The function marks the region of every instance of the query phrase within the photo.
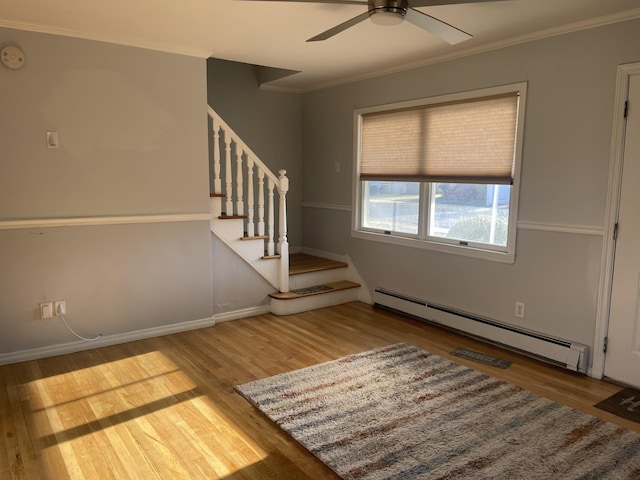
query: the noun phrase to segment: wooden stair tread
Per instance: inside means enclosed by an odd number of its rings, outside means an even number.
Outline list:
[[[248,217],[244,215],[227,215],[223,214],[217,217],[222,220],[241,219],[245,219]]]
[[[305,293],[297,293],[294,291],[283,293],[279,292],[268,295],[272,298],[280,300],[291,300],[316,295],[326,294],[338,291],[361,287],[360,284],[348,281],[338,281],[316,286],[297,290],[310,290]],[[325,289],[313,290],[320,287],[329,287]]]
[[[225,194],[211,193],[210,194],[210,198],[225,198],[226,196]]]
[[[265,254],[265,255],[261,257],[264,260],[274,259],[278,259],[282,257],[281,256],[280,254],[269,255]]]
[[[264,235],[260,236],[261,235],[257,235],[253,236],[246,236],[240,237],[240,240],[244,241],[257,240],[263,240],[268,239],[268,236]]]
[[[289,275],[297,275],[305,273],[321,271],[348,267],[347,263],[335,261],[301,253],[290,255],[289,268]]]

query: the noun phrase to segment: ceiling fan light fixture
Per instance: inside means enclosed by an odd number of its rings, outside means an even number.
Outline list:
[[[328,39],[368,19],[375,24],[385,26],[399,25],[405,20],[433,34],[448,43],[453,45],[472,38],[471,35],[458,28],[420,11],[414,7],[422,7],[466,3],[475,3],[497,0],[366,0],[367,11],[360,14],[321,33],[307,40],[307,42],[315,42]],[[287,2],[303,2],[337,4],[351,4],[364,5],[364,0],[279,0]]]
[[[369,12],[370,20],[375,24],[385,26],[393,26],[398,25],[403,22],[406,10],[398,9],[385,10],[381,9],[377,9]]]

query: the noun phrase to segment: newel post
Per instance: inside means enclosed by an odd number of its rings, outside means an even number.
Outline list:
[[[284,293],[289,291],[289,246],[287,236],[287,223],[286,200],[286,195],[289,189],[289,180],[286,176],[286,170],[279,170],[279,184],[278,188],[279,196],[279,213],[278,220],[279,228],[278,251],[280,255],[280,291]]]

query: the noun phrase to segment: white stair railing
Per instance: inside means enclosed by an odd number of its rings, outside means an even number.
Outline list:
[[[279,255],[279,290],[287,293],[289,289],[289,248],[287,236],[287,221],[286,196],[289,189],[289,180],[286,176],[286,170],[280,170],[277,177],[212,108],[208,105],[208,115],[212,119],[213,157],[213,193],[225,195],[225,216],[246,216],[245,225],[246,237],[265,236],[265,226],[267,237],[265,241],[266,256],[275,256],[276,250]],[[275,243],[275,230],[276,214],[278,224],[278,237],[277,250]],[[276,212],[274,191],[278,194],[278,207]],[[246,177],[243,171],[243,158],[246,163]],[[235,184],[234,181],[234,162],[235,164]],[[222,179],[224,173],[224,192]],[[265,220],[265,204],[267,212]],[[265,177],[267,182],[265,190]],[[220,145],[223,140],[224,146]]]

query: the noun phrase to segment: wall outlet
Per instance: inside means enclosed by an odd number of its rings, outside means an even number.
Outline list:
[[[65,315],[66,313],[66,302],[63,300],[59,301],[55,301],[54,304],[54,314],[57,315]]]
[[[525,317],[525,303],[521,302],[516,302],[515,305],[515,309],[514,314],[516,317],[524,319]]]
[[[40,318],[43,319],[48,319],[53,318],[53,311],[54,313],[53,306],[53,302],[47,302],[43,303],[40,303]]]

